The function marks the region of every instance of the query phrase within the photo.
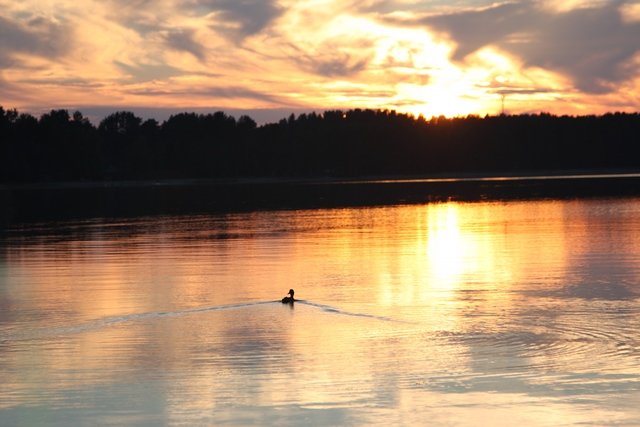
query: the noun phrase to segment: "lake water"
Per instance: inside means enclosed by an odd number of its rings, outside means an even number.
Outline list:
[[[489,425],[493,426],[640,425],[640,198],[442,203],[373,207],[272,211],[226,214],[44,222],[9,226],[0,238],[0,425],[231,425],[327,426],[406,425]],[[292,306],[275,302],[293,288],[299,301]]]

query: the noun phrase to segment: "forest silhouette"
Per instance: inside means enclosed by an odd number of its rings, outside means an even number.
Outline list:
[[[598,116],[557,116],[544,113],[540,114],[424,118],[385,110],[338,110],[290,116],[277,122],[258,126],[251,117],[243,116],[237,119],[223,112],[208,114],[182,113],[174,115],[162,123],[152,119],[144,120],[129,111],[114,112],[95,126],[80,111],[54,110],[39,117],[0,107],[0,181],[6,183],[41,182],[182,179],[398,176],[414,175],[512,174],[524,171],[635,170],[640,167],[640,113],[615,113]]]

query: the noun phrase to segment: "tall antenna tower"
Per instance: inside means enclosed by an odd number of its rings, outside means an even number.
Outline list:
[[[506,94],[502,93],[504,94],[501,94],[501,115],[505,116],[505,102]]]

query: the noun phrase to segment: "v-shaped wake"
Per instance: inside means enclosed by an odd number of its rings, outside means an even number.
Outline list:
[[[160,311],[141,313],[137,313],[106,317],[72,325],[66,325],[36,328],[28,330],[0,332],[0,343],[8,341],[36,339],[48,338],[58,336],[88,332],[102,329],[126,323],[151,320],[170,317],[177,317],[202,313],[230,310],[247,309],[262,305],[276,304],[280,305],[281,301],[261,301],[255,302],[191,308],[172,311]],[[338,315],[373,319],[383,321],[398,322],[398,320],[383,316],[348,311],[332,306],[305,300],[296,300],[295,304],[300,304],[319,309],[326,313]]]

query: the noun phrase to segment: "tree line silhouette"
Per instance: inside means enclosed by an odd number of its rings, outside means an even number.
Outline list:
[[[386,110],[338,110],[290,116],[277,122],[259,126],[248,115],[237,119],[222,112],[210,114],[179,113],[160,123],[154,119],[144,120],[129,111],[115,112],[102,120],[96,128],[80,111],[53,110],[37,118],[31,115],[0,107],[0,182],[39,182],[203,178],[276,177],[351,177],[373,175],[420,175],[474,173],[515,173],[522,171],[608,169],[636,169],[640,167],[640,113],[616,113],[597,116],[556,116],[549,113],[428,119]]]

